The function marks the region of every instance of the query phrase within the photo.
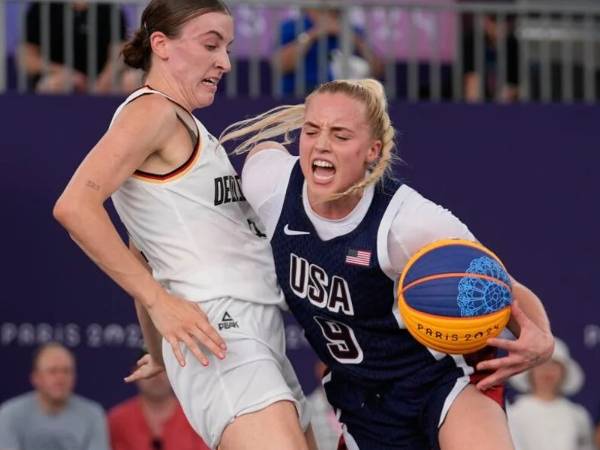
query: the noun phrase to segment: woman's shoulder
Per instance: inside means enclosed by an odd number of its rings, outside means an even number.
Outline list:
[[[128,102],[124,104],[117,117],[115,117],[115,121],[137,121],[146,128],[151,128],[175,126],[176,120],[175,106],[171,101],[162,95],[149,92],[140,95]]]
[[[253,154],[248,156],[242,171],[242,187],[247,198],[251,205],[256,208],[275,195],[283,196],[293,167],[298,158],[292,155],[285,150],[278,147],[267,147]]]

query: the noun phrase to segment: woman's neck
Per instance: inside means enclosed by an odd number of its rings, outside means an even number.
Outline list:
[[[176,83],[159,71],[155,71],[146,78],[145,83],[148,86],[166,95],[176,101],[181,106],[191,113],[193,109],[188,102]]]
[[[323,218],[333,220],[343,219],[351,213],[360,201],[362,197],[362,190],[360,193],[356,193],[332,200],[327,200],[327,198],[321,198],[310,191],[307,193],[309,204],[314,213]]]

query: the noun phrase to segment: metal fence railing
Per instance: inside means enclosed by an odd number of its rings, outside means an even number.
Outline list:
[[[228,0],[235,18],[236,38],[232,54],[232,71],[226,78],[223,94],[229,96],[303,96],[317,84],[333,77],[374,76],[384,82],[389,98],[413,101],[482,101],[597,102],[600,97],[600,3],[588,0],[554,1],[550,0],[465,2],[450,0],[332,0],[252,1]],[[130,32],[137,27],[146,0],[89,0],[83,9],[71,8],[71,2],[8,0],[0,0],[0,23],[7,32],[0,34],[0,92],[54,92],[123,93],[139,80],[139,75],[123,70],[118,49]],[[310,34],[310,29],[331,31]],[[333,20],[329,12],[336,10]]]

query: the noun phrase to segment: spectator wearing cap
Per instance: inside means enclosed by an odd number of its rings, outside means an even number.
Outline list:
[[[509,382],[517,390],[523,393],[508,410],[509,424],[517,450],[596,450],[593,441],[593,427],[591,417],[584,407],[570,400],[566,397],[576,394],[584,384],[584,374],[578,363],[571,358],[568,348],[564,342],[557,338],[553,355],[550,360],[528,371],[511,378]]]

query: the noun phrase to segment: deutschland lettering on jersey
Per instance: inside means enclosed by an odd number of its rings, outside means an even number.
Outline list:
[[[358,380],[392,380],[409,375],[431,361],[433,357],[426,348],[416,342],[398,323],[393,313],[394,300],[394,281],[385,274],[379,265],[377,239],[383,216],[400,184],[394,181],[387,181],[376,187],[372,202],[363,221],[350,233],[325,241],[319,238],[303,207],[302,199],[304,178],[297,162],[291,173],[283,206],[272,240],[277,275],[289,306],[295,317],[305,330],[306,336],[320,358],[336,373]]]
[[[232,202],[246,201],[241,189],[240,179],[238,175],[226,175],[228,176],[219,177],[214,179],[215,188],[214,205],[216,206]]]

